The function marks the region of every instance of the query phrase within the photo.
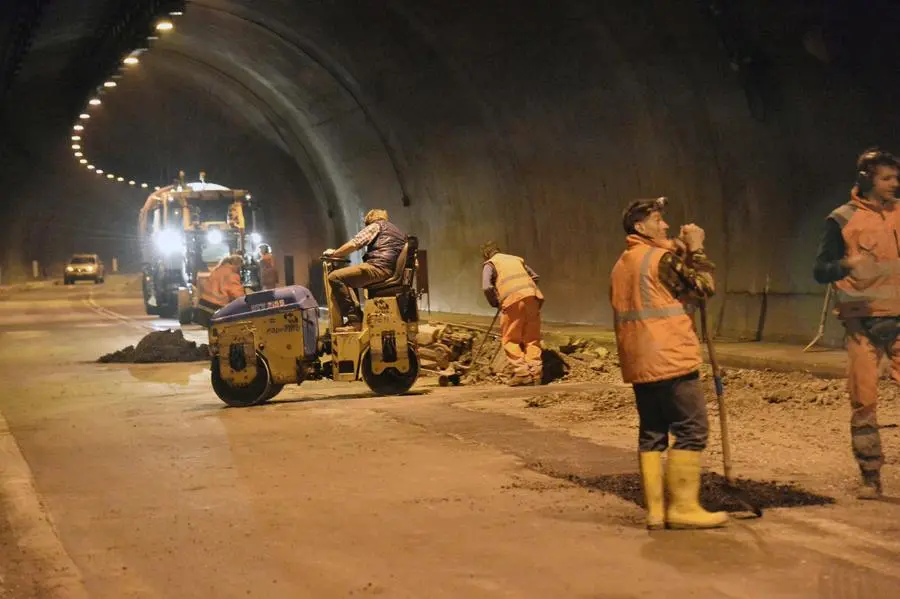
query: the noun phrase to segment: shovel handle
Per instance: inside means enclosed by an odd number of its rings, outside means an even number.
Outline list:
[[[732,469],[730,440],[728,428],[727,410],[724,395],[724,385],[716,358],[713,341],[708,333],[707,313],[705,300],[701,300],[699,305],[701,320],[701,330],[707,346],[711,368],[713,372],[714,384],[719,412],[724,474],[727,481],[732,483]]]

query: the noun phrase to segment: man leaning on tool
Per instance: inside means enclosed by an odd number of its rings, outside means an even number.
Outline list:
[[[389,221],[387,211],[382,209],[372,209],[366,215],[364,221],[365,227],[350,240],[336,249],[327,249],[323,254],[328,257],[341,258],[363,247],[367,248],[362,264],[349,266],[335,270],[329,275],[328,280],[334,298],[341,313],[333,322],[339,322],[342,316],[347,318],[347,325],[336,327],[336,331],[362,330],[362,313],[353,289],[366,287],[390,278],[396,267],[397,262],[407,240],[407,235]]]
[[[880,470],[884,460],[876,414],[877,406],[878,362],[885,355],[890,357],[893,380],[900,382],[900,341],[898,337],[900,313],[900,207],[896,198],[900,168],[897,158],[874,148],[863,153],[857,161],[857,182],[850,195],[850,201],[832,212],[827,218],[814,269],[814,277],[820,284],[834,283],[837,297],[837,312],[845,327],[849,362],[848,385],[851,407],[851,445],[861,472],[861,483],[856,494],[859,499],[877,499],[882,493]]]
[[[704,230],[693,224],[683,225],[679,240],[667,239],[668,226],[663,219],[664,198],[633,201],[623,213],[623,226],[627,235],[626,248],[611,272],[611,299],[620,364],[624,381],[633,385],[639,417],[639,457],[647,516],[647,528],[712,528],[727,524],[727,513],[707,512],[698,503],[701,471],[700,458],[708,439],[708,421],[705,400],[699,378],[699,368],[702,361],[700,344],[688,308],[692,297],[706,298],[714,294],[713,265],[703,252]],[[669,445],[669,432],[676,438],[669,452],[664,484],[662,455]],[[668,487],[668,503],[664,499],[664,487]]]
[[[482,274],[482,287],[486,298],[491,305],[501,311],[501,337],[504,350],[513,372],[508,383],[512,386],[540,384],[542,377],[541,323],[540,312],[543,302],[543,296],[537,285],[538,275],[518,256],[500,253],[496,242],[490,241],[481,246],[484,262]]]

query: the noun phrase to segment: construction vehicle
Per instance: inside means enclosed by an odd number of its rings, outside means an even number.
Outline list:
[[[146,313],[168,318],[177,318],[182,325],[191,322],[193,311],[209,273],[222,258],[231,254],[241,254],[244,259],[241,275],[245,290],[254,291],[261,289],[257,265],[251,251],[263,241],[256,227],[256,211],[258,207],[249,192],[206,182],[203,173],[199,182],[185,183],[181,172],[179,181],[150,193],[140,213],[139,228],[143,267],[143,296]]]
[[[325,297],[328,310],[328,325],[323,334],[319,334],[319,305],[309,290],[301,286],[291,286],[257,292],[235,300],[215,313],[209,331],[212,387],[217,396],[230,407],[244,407],[261,404],[276,396],[286,384],[300,384],[304,381],[327,378],[337,381],[355,381],[361,379],[378,395],[392,395],[406,393],[416,381],[419,373],[419,362],[415,343],[418,326],[417,299],[413,284],[416,273],[418,239],[409,237],[401,252],[391,278],[367,287],[362,331],[335,332],[342,322],[335,322],[335,315],[340,314],[327,281],[328,275],[337,267],[347,264],[347,260],[322,257]]]

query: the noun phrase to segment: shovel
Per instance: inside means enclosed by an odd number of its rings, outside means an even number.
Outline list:
[[[723,459],[723,466],[728,492],[746,510],[754,513],[756,517],[761,517],[763,513],[762,508],[751,501],[747,493],[735,485],[732,470],[730,440],[728,431],[727,416],[724,394],[724,387],[719,367],[716,358],[713,342],[708,332],[706,302],[702,300],[699,305],[701,318],[701,325],[702,333],[707,345],[710,363],[712,369],[719,413]]]

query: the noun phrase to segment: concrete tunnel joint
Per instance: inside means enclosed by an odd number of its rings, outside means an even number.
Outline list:
[[[238,14],[226,9],[206,4],[201,0],[188,0],[192,6],[226,15],[251,24],[299,51],[330,75],[352,99],[376,134],[388,158],[401,193],[401,206],[410,207],[412,201],[408,190],[408,186],[400,164],[398,148],[391,142],[388,135],[357,90],[358,86],[350,74],[339,68],[339,64],[309,42],[305,44],[303,38],[290,38],[261,20]]]

